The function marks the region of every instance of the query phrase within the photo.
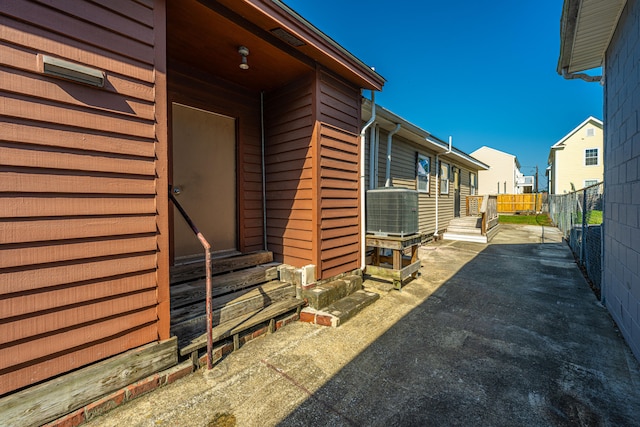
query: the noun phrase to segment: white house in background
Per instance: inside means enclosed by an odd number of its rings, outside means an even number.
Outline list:
[[[485,146],[484,146],[471,153],[471,156],[490,166],[489,170],[481,170],[478,172],[479,176],[479,194],[521,194],[523,191],[523,186],[518,184],[525,184],[525,177],[520,171],[520,164],[516,156]]]
[[[550,194],[563,194],[595,184],[602,181],[604,176],[603,157],[603,121],[591,116],[584,121],[551,147],[548,158],[547,174]]]

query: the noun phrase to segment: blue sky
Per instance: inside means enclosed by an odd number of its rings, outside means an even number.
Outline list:
[[[581,80],[565,80],[555,72],[559,51],[559,26],[563,0],[542,0],[534,2],[517,0],[478,1],[474,0],[445,1],[377,0],[285,0],[286,4],[365,63],[375,68],[387,81],[381,93],[376,93],[376,103],[445,140],[451,135],[455,146],[468,153],[484,145],[516,155],[525,174],[533,175],[535,166],[539,167],[541,189],[546,187],[544,172],[550,147],[589,116],[603,118],[603,87],[598,83],[587,83]]]

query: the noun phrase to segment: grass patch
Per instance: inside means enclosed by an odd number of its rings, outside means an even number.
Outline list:
[[[603,221],[603,214],[601,210],[592,210],[588,216],[588,224],[601,224]]]
[[[551,220],[547,214],[543,213],[544,214],[532,215],[499,215],[499,223],[510,224],[532,225],[536,225],[553,226]]]

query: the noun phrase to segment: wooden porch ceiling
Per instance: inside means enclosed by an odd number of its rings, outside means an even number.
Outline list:
[[[274,25],[264,21],[258,24],[249,21],[215,1],[203,0],[167,1],[167,55],[169,63],[182,64],[254,91],[268,91],[281,86],[311,72],[314,66],[313,62],[263,27]],[[238,52],[239,46],[246,46],[250,52],[247,58],[249,69],[245,70],[240,68],[241,56]]]

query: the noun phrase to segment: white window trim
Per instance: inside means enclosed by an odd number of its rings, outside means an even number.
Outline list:
[[[477,179],[477,174],[473,172],[469,172],[469,179],[470,195],[477,195],[477,190],[478,186]],[[475,178],[475,180],[473,179],[471,178]]]
[[[585,148],[584,152],[583,159],[584,166],[588,167],[595,166],[599,166],[600,164],[600,159],[601,155],[600,151],[602,151],[597,147],[594,147],[590,148]],[[588,150],[596,150],[596,164],[590,165],[587,164],[587,158],[586,154]]]
[[[449,194],[449,186],[451,170],[451,165],[447,163],[441,162],[440,163],[439,167],[440,169],[440,194]],[[447,176],[446,178],[442,178],[442,174],[443,166],[446,166]]]
[[[587,179],[583,180],[583,188],[587,188],[586,187],[598,184],[600,181],[597,179]],[[591,184],[586,184],[589,182],[594,182]]]
[[[431,161],[430,157],[422,154],[418,153],[417,157],[416,172],[416,190],[421,193],[426,193],[426,194],[430,193],[430,185],[431,181],[430,179],[431,165]],[[421,159],[427,161],[428,169],[425,175],[419,173],[419,163]],[[419,183],[419,177],[426,177],[426,189],[420,188]]]

